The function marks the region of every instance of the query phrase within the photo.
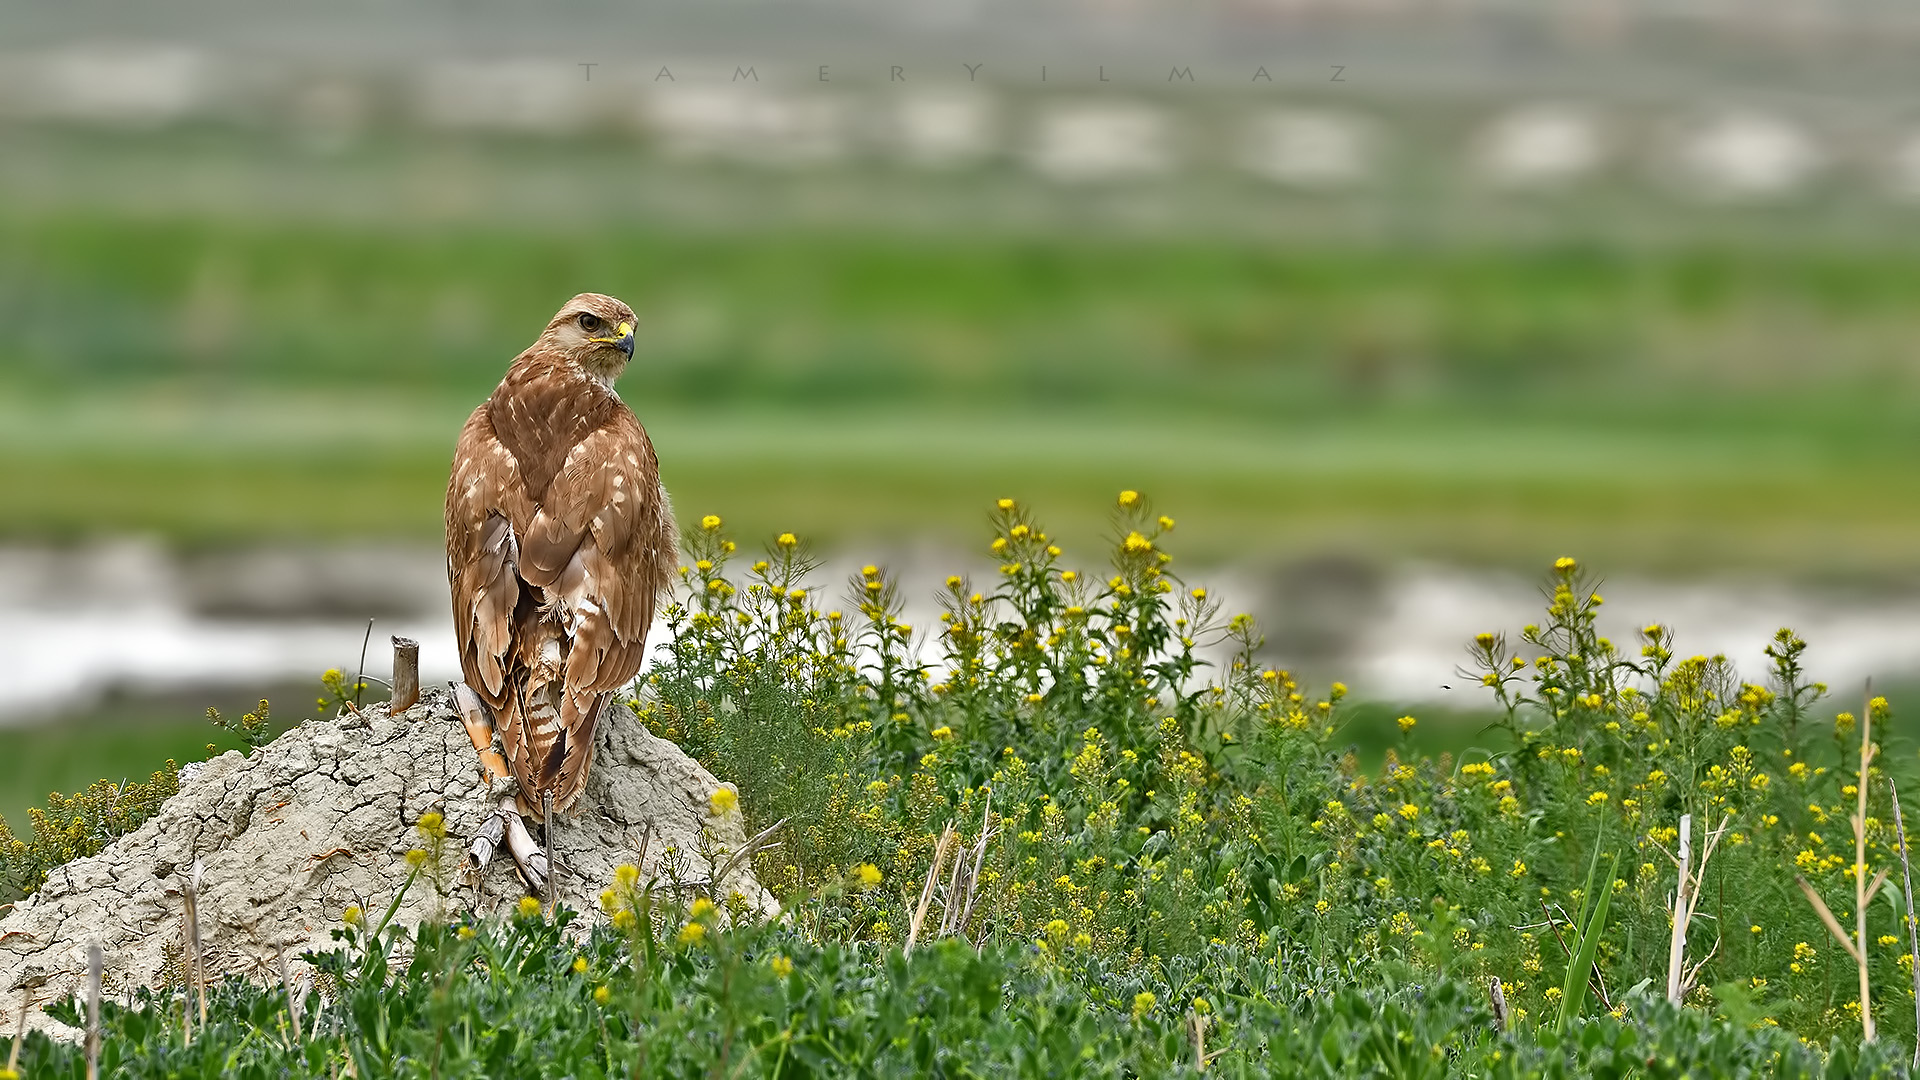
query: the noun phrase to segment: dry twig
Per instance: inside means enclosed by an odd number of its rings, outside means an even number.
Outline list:
[[[1856,858],[1850,873],[1855,885],[1855,934],[1851,937],[1843,930],[1825,903],[1804,876],[1796,874],[1796,882],[1822,921],[1857,966],[1859,1001],[1864,1042],[1876,1041],[1876,1029],[1872,1015],[1869,965],[1866,955],[1866,921],[1868,905],[1887,879],[1890,868],[1882,868],[1869,884],[1866,879],[1865,830],[1867,792],[1871,766],[1876,750],[1871,740],[1872,701],[1870,681],[1867,688],[1867,701],[1860,720],[1862,737],[1857,788],[1857,810],[1850,820],[1856,843]]]
[[[957,844],[957,833],[952,824],[948,822],[937,841],[933,859],[918,904],[910,917],[908,934],[903,949],[903,954],[910,955],[921,931],[939,879],[947,859]],[[952,897],[950,893],[948,903],[951,907]]]
[[[296,1046],[302,1043],[303,1002],[292,978],[284,949],[278,954],[278,967],[288,998],[288,1007],[293,1039]]]
[[[88,946],[88,1007],[85,1054],[87,1080],[99,1080],[99,1061],[102,1045],[100,1019],[103,957],[101,948],[97,942]]]
[[[1699,973],[1718,950],[1721,941],[1718,937],[1706,957],[1689,967],[1685,959],[1686,942],[1691,922],[1697,910],[1700,889],[1707,864],[1730,825],[1731,815],[1724,816],[1721,824],[1707,835],[1697,867],[1692,863],[1692,814],[1683,814],[1680,820],[1677,855],[1669,853],[1679,869],[1673,903],[1667,979],[1667,999],[1678,1006],[1695,984]]]

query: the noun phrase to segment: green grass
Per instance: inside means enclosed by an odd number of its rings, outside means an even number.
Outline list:
[[[1805,641],[1776,635],[1767,672],[1737,672],[1722,658],[1672,656],[1672,630],[1655,625],[1625,644],[1597,636],[1593,570],[1566,560],[1554,568],[1539,625],[1475,638],[1466,665],[1484,676],[1487,714],[1425,717],[1407,733],[1385,711],[1259,665],[1260,629],[1184,588],[1162,588],[1174,538],[1145,499],[1123,496],[1114,510],[1125,539],[1088,560],[1054,553],[1060,534],[1014,501],[994,510],[989,537],[1001,570],[941,588],[943,657],[922,677],[899,622],[904,590],[929,587],[863,569],[860,603],[827,611],[802,547],[734,548],[721,524],[692,526],[661,662],[623,705],[732,785],[713,813],[742,812],[749,833],[783,820],[780,845],[754,855],[756,876],[785,901],[784,918],[757,925],[725,896],[617,872],[594,912],[549,919],[531,897],[506,919],[457,910],[414,931],[382,926],[391,898],[361,898],[341,912],[340,951],[313,957],[328,993],[304,999],[320,1034],[294,1038],[281,988],[228,980],[189,1043],[178,979],[105,1011],[109,1072],[148,1077],[224,1069],[246,1076],[415,1075],[1173,1075],[1202,1052],[1226,1075],[1544,1077],[1654,1075],[1898,1076],[1913,1035],[1904,911],[1889,892],[1864,909],[1865,952],[1880,1043],[1862,1046],[1856,971],[1793,883],[1797,874],[1840,909],[1851,902],[1853,782],[1866,787],[1866,870],[1899,870],[1888,777],[1911,782],[1917,768],[1882,699],[1847,714],[1805,678]],[[1731,830],[1712,856],[1687,952],[1702,977],[1678,1005],[1664,1000],[1674,827],[1683,816]],[[429,889],[462,848],[435,815],[421,820],[412,888]],[[981,849],[977,882],[954,877],[935,840],[949,828]],[[934,880],[928,927],[964,910],[957,941],[928,930],[905,956],[923,881]],[[72,1071],[79,1052],[37,1036],[26,1045],[28,1069]],[[1466,752],[1429,753],[1435,734],[1490,720]],[[1237,662],[1195,673],[1195,640],[1225,639]],[[1487,988],[1497,979],[1509,1014],[1496,1030]],[[1861,727],[1887,752],[1865,773]]]
[[[598,231],[420,223],[379,228],[211,218],[64,215],[0,220],[0,532],[19,537],[143,529],[191,543],[368,533],[434,538],[449,447],[461,421],[564,295],[589,286],[625,296],[642,312],[644,346],[621,389],[652,430],[682,510],[726,509],[752,533],[792,528],[825,540],[935,534],[971,520],[981,500],[1013,492],[1057,506],[1065,524],[1095,523],[1099,494],[1127,485],[1180,495],[1201,558],[1327,550],[1523,565],[1572,549],[1630,568],[1898,574],[1916,567],[1920,527],[1913,471],[1920,389],[1903,343],[1920,338],[1920,257],[1877,249],[1615,245],[1268,247],[1222,239],[977,234],[908,237],[869,231],[699,232],[628,223]]]
[[[938,534],[978,521],[978,508],[1007,493],[1046,501],[1077,534],[1096,534],[1109,493],[1125,486],[1178,495],[1189,549],[1205,561],[1343,550],[1387,559],[1417,556],[1481,565],[1533,566],[1569,550],[1625,568],[1699,572],[1742,568],[1820,574],[1908,572],[1920,564],[1920,483],[1912,469],[1914,419],[1887,407],[1861,423],[1818,401],[1796,414],[1698,410],[1690,417],[1617,413],[1557,420],[1538,411],[1417,403],[1276,423],[1187,411],[926,407],[915,410],[648,403],[644,371],[629,373],[625,388],[661,450],[663,472],[682,515],[724,511],[749,536],[791,529],[830,544]],[[333,412],[312,397],[255,392],[238,403],[101,394],[80,401],[19,398],[0,410],[0,493],[16,536],[150,530],[191,543],[385,534],[437,542],[450,444],[470,402],[408,397]]]
[[[0,728],[0,817],[18,832],[27,832],[27,808],[46,804],[48,792],[77,793],[96,781],[143,781],[170,759],[182,765],[207,758],[210,745],[215,753],[245,748],[239,737],[211,726],[203,712],[208,705],[218,706],[224,714],[235,718],[253,708],[258,698],[229,692],[209,695],[205,703],[174,702],[108,703],[53,724]],[[288,715],[309,695],[305,687],[281,699]]]

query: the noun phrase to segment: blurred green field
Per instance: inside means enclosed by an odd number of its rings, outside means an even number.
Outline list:
[[[1330,550],[1531,566],[1569,549],[1616,568],[1777,570],[1800,575],[1898,574],[1920,566],[1920,506],[1911,465],[1920,446],[1920,256],[1876,249],[1709,246],[1634,249],[1593,245],[1295,248],[1211,239],[895,235],[844,230],[713,233],[631,225],[546,231],[429,224],[375,227],[92,216],[0,219],[0,531],[19,537],[150,530],[189,544],[373,534],[435,538],[449,446],[461,420],[567,293],[591,287],[625,297],[643,314],[643,345],[620,389],[652,429],[681,512],[727,514],[748,534],[793,528],[830,542],[880,536],[966,536],[989,499],[1011,492],[1038,504],[1066,539],[1094,540],[1113,489],[1142,487],[1182,520],[1184,550],[1209,561]]]
[[[207,705],[218,707],[224,715],[235,717],[253,709],[258,699],[242,693],[224,692],[199,699],[105,703],[88,713],[53,724],[0,728],[0,815],[16,830],[24,831],[28,808],[45,805],[48,792],[75,793],[100,780],[143,782],[169,759],[183,765],[244,746],[240,738],[212,726],[203,715]],[[300,716],[311,715],[312,700],[306,712],[296,712],[294,706],[308,696],[300,694],[277,694],[275,732],[291,727]]]
[[[792,529],[832,546],[933,538],[950,547],[979,540],[990,500],[1011,493],[1035,505],[1071,554],[1102,539],[1114,490],[1139,487],[1180,520],[1176,551],[1191,561],[1249,563],[1324,552],[1535,569],[1569,551],[1606,570],[1885,580],[1920,568],[1920,257],[1894,245],[1722,240],[1354,243],[1064,230],[909,233],[861,228],[696,228],[629,220],[549,226],[450,220],[302,223],[276,217],[94,210],[0,216],[0,540],[42,540],[139,531],[192,547],[385,535],[435,543],[450,445],[464,417],[567,294],[588,288],[621,295],[641,311],[643,344],[620,388],[651,429],[682,516],[719,512],[744,537]],[[167,756],[197,756],[214,735],[199,711],[239,701],[112,706],[44,728],[0,731],[0,812],[12,819],[53,789],[148,772]],[[1479,717],[1425,718],[1417,740],[1436,749],[1470,744]],[[1396,710],[1371,703],[1354,738],[1377,755]]]

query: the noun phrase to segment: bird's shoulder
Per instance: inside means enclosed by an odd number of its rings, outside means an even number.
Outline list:
[[[579,445],[598,434],[626,437],[640,430],[635,416],[610,388],[568,361],[530,350],[517,359],[485,405],[485,421],[502,446],[513,456],[528,495],[538,502],[566,465],[569,456]]]

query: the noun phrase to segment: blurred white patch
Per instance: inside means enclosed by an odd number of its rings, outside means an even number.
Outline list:
[[[1644,579],[1615,579],[1600,585],[1606,599],[1597,626],[1625,656],[1636,658],[1642,641],[1638,628],[1654,621],[1673,628],[1675,656],[1725,654],[1746,680],[1764,684],[1770,661],[1764,652],[1777,628],[1792,627],[1809,645],[1805,659],[1810,679],[1828,682],[1843,708],[1854,703],[1865,679],[1884,680],[1920,672],[1920,618],[1910,596],[1830,593],[1762,582],[1675,582]],[[1519,627],[1542,621],[1545,602],[1538,584],[1521,576],[1423,566],[1400,569],[1384,590],[1385,605],[1353,643],[1349,681],[1363,697],[1471,708],[1489,705],[1493,697],[1477,683],[1477,673],[1460,674],[1472,636],[1481,631],[1504,633],[1513,649],[1529,659],[1536,653],[1520,641]]]
[[[1369,178],[1375,167],[1377,139],[1370,125],[1363,118],[1335,112],[1311,110],[1274,110],[1253,118],[1248,125],[1241,155],[1243,165],[1255,174],[1278,183],[1307,188],[1343,187]]]
[[[346,79],[332,78],[313,82],[299,88],[291,99],[293,125],[310,145],[322,149],[337,149],[350,143],[367,125],[373,109],[368,94],[362,86]]]
[[[398,580],[409,586],[396,590],[412,602],[406,614],[379,621],[366,652],[367,674],[384,679],[391,669],[391,633],[421,640],[421,678],[425,684],[458,677],[459,662],[434,551],[359,551],[313,557],[266,550],[209,558],[196,573],[152,542],[119,539],[75,548],[0,547],[0,656],[7,657],[8,693],[0,698],[0,725],[83,711],[108,694],[146,695],[315,681],[328,666],[354,672],[366,634],[365,616],[308,609],[328,584],[369,577],[386,585]],[[380,684],[371,684],[367,700],[382,700]],[[285,600],[293,605],[285,610],[261,600]]]
[[[906,158],[914,163],[931,167],[949,167],[967,164],[983,158],[993,150],[994,127],[992,106],[984,96],[970,93],[915,94],[902,99],[897,108],[895,133]]]
[[[1067,183],[1163,174],[1172,170],[1175,161],[1167,118],[1160,110],[1133,104],[1077,103],[1053,105],[1041,112],[1036,125],[1032,159],[1034,167],[1049,178]]]
[[[367,650],[367,673],[384,679],[390,670],[392,633],[418,639],[423,684],[459,677],[439,550],[366,545],[331,549],[266,548],[177,556],[149,542],[121,540],[70,548],[0,546],[0,655],[7,658],[8,693],[0,698],[0,725],[84,711],[106,694],[154,695],[311,682],[326,667],[356,670],[370,612],[381,614]],[[1194,573],[1227,612],[1253,611],[1278,639],[1299,638],[1285,629],[1331,630],[1332,651],[1290,654],[1283,640],[1270,639],[1272,663],[1346,680],[1359,698],[1483,709],[1493,700],[1474,674],[1460,675],[1473,634],[1501,632],[1520,650],[1519,627],[1541,620],[1545,599],[1531,576],[1411,564],[1337,586],[1324,611],[1296,590],[1277,590],[1272,567],[1228,565]],[[1676,656],[1725,653],[1748,681],[1763,681],[1773,630],[1790,625],[1808,642],[1807,671],[1835,688],[1836,708],[1849,707],[1867,675],[1880,681],[1920,675],[1920,595],[1896,589],[1829,591],[1762,581],[1677,581],[1629,577],[1606,580],[1598,627],[1628,657],[1638,656],[1639,627],[1654,620],[1674,628]],[[957,569],[982,586],[999,578],[996,564],[937,546],[916,545],[874,552],[830,554],[806,584],[820,608],[839,607],[858,586],[861,565],[872,560],[900,583],[916,660],[946,670],[936,583]],[[1221,641],[1203,651],[1216,678],[1231,646]],[[658,645],[667,635],[657,620],[647,640]],[[1351,626],[1334,626],[1340,612],[1351,615]],[[367,697],[380,701],[384,691],[373,683]]]
[[[417,110],[427,126],[474,130],[559,134],[577,131],[589,121],[591,90],[583,69],[556,59],[512,59],[482,62],[467,60],[436,63],[426,68],[418,83]]]
[[[12,92],[6,95],[23,114],[63,120],[152,125],[178,121],[208,104],[210,93],[210,65],[207,56],[196,50],[178,46],[86,44],[25,58],[9,66]]]
[[[1771,114],[1751,110],[1727,113],[1682,131],[1674,141],[1672,152],[1674,166],[1681,180],[1703,195],[1732,198],[1766,198],[1787,195],[1807,184],[1825,165],[1825,155],[1812,137],[1799,126]]]
[[[1569,105],[1541,104],[1521,107],[1496,118],[1478,138],[1474,156],[1477,170],[1495,185],[1505,187],[1549,187],[1576,181],[1601,167],[1606,155],[1605,133],[1598,117],[1588,110]]]
[[[1896,144],[1887,160],[1886,178],[1889,189],[1897,197],[1908,200],[1920,200],[1920,130],[1906,133]]]
[[[670,155],[695,159],[717,159],[768,165],[797,165],[821,163],[841,159],[848,150],[848,110],[843,99],[821,95],[797,95],[740,87],[712,88],[674,87],[654,89],[642,99],[642,120]]]

